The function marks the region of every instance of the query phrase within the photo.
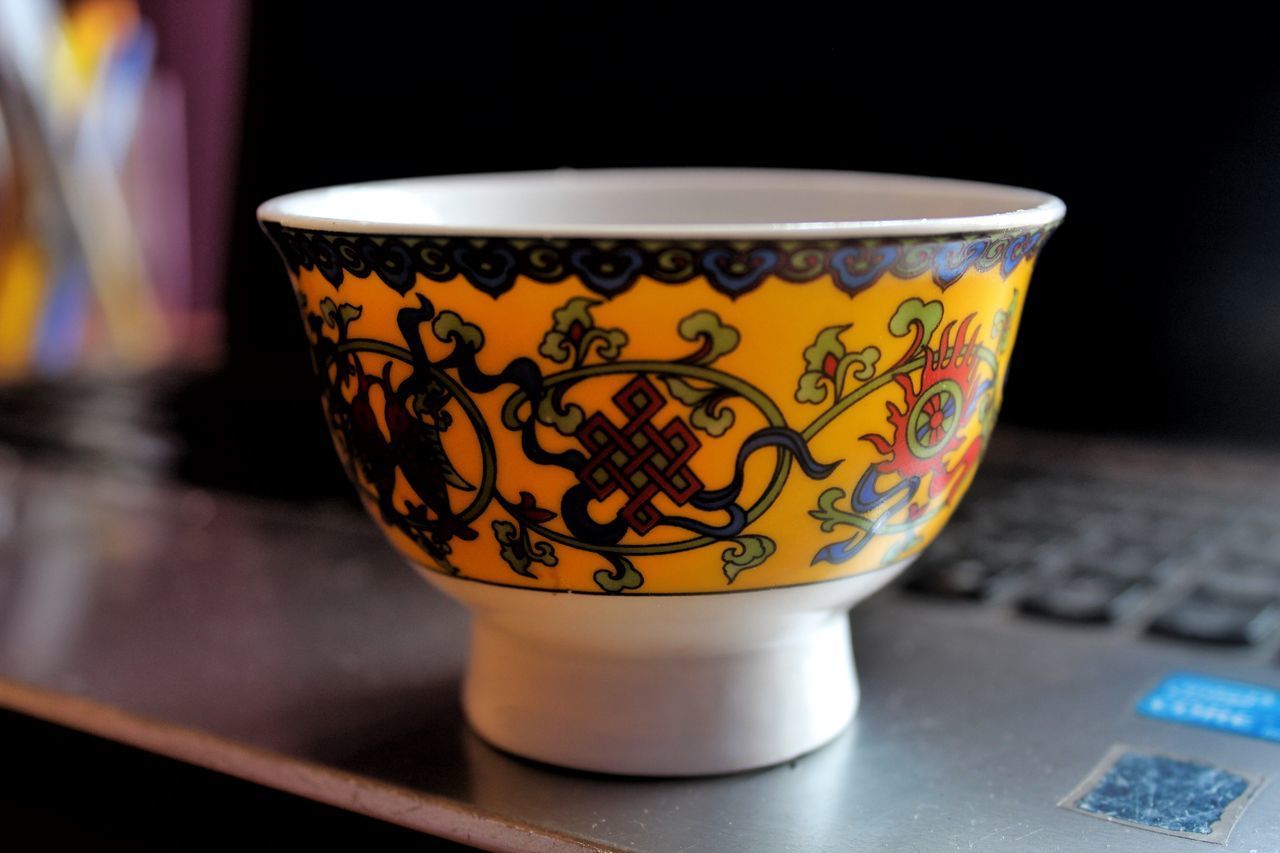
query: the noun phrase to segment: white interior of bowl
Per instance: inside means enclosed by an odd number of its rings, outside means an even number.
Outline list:
[[[567,170],[422,178],[355,184],[299,192],[274,198],[258,208],[259,219],[299,228],[367,233],[487,236],[710,239],[725,238],[805,238],[989,233],[1048,225],[1061,219],[1066,207],[1054,196],[1033,190],[956,180],[866,173],[784,170],[694,169]]]

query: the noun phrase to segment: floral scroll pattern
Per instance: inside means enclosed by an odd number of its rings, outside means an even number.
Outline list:
[[[976,465],[994,422],[1001,353],[1009,346],[1012,305],[985,331],[975,315],[947,317],[941,301],[907,297],[894,310],[886,331],[899,343],[888,356],[851,324],[824,327],[795,359],[794,400],[813,416],[804,424],[789,422],[776,402],[750,381],[718,366],[744,342],[742,332],[710,309],[684,315],[673,330],[684,348],[660,360],[632,358],[629,334],[597,322],[598,299],[570,297],[549,316],[536,356],[514,358],[495,371],[480,366],[487,331],[415,291],[396,315],[399,342],[361,338],[351,333],[364,308],[330,298],[304,308],[315,367],[323,382],[325,411],[349,474],[383,522],[415,543],[443,572],[458,572],[452,558],[456,543],[491,537],[494,552],[515,575],[535,579],[556,568],[566,548],[591,554],[600,563],[592,578],[599,592],[618,593],[644,590],[643,557],[701,551],[720,565],[725,587],[774,556],[778,543],[752,526],[768,512],[791,476],[829,484],[810,511],[811,523],[831,538],[812,554],[812,563],[843,564],[883,535],[909,541],[913,530],[954,503],[963,481]],[[815,455],[813,440],[849,410],[874,399],[885,401],[885,428],[860,437],[878,457],[851,482],[831,482],[842,461]],[[493,429],[509,431],[530,463],[560,472],[566,487],[554,497],[500,489]],[[602,379],[612,381],[610,396],[608,408],[593,411],[573,399],[575,387]],[[732,441],[733,467],[702,464],[708,443]],[[758,455],[773,463],[765,488],[748,488],[746,470]],[[899,263],[902,250],[889,259],[870,254],[849,270]],[[485,419],[476,400],[499,400],[502,419]],[[457,466],[451,447],[470,441],[469,466]],[[477,524],[495,506],[502,517]]]

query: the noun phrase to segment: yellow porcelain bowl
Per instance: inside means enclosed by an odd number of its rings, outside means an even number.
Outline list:
[[[295,194],[264,204],[259,217],[284,258],[297,293],[336,448],[365,504],[397,549],[431,576],[510,588],[632,598],[770,590],[819,584],[904,565],[937,535],[972,480],[999,409],[1004,376],[1035,258],[1064,211],[1059,200],[1032,191],[926,179],[836,173],[678,170],[524,174],[393,182]]]

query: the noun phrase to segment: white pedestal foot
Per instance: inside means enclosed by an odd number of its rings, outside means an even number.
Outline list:
[[[588,771],[651,776],[719,774],[785,763],[830,741],[850,723],[859,698],[850,637],[848,608],[893,579],[910,561],[877,571],[825,583],[739,593],[673,596],[582,595],[512,589],[424,572],[432,582],[472,611],[472,649],[462,697],[465,711],[472,728],[492,745],[527,758]]]
[[[858,700],[847,614],[840,611],[812,628],[766,645],[729,654],[659,658],[591,654],[590,650],[549,647],[477,621],[473,629],[472,657],[464,691],[464,704],[470,724],[482,737],[498,747],[529,758],[585,770],[632,775],[700,775],[744,770],[783,762],[813,750],[835,737],[851,721]]]

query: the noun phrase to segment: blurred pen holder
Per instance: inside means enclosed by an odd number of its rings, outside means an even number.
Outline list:
[[[143,373],[167,365],[190,349],[193,313],[183,85],[171,72],[153,72],[156,37],[131,0],[101,0],[75,4],[63,16],[0,15],[0,383],[88,373],[97,376]],[[50,4],[18,3],[28,10]]]

